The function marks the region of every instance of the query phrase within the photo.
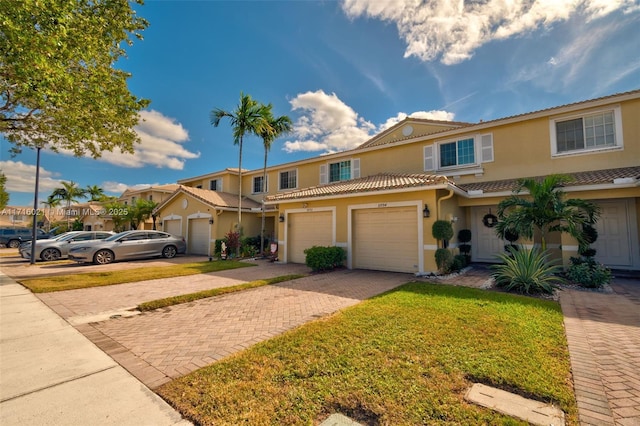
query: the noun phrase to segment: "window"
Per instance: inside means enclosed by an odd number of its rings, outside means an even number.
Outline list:
[[[320,184],[326,184],[332,182],[336,182],[360,178],[360,158],[354,158],[354,159],[339,161],[334,163],[322,164],[320,166]]]
[[[262,187],[264,176],[255,176],[253,179],[253,193],[261,193],[263,192]],[[268,192],[268,188],[267,183],[268,185],[268,179],[267,181],[264,188],[264,192]]]
[[[622,147],[622,132],[620,107],[583,115],[552,120],[550,122],[551,141],[553,154],[570,154]]]
[[[471,164],[475,164],[474,145],[474,139],[471,138],[466,139],[440,145],[440,167],[447,167]]]
[[[280,172],[279,177],[279,190],[293,189],[297,187],[297,170],[290,170],[292,171]]]
[[[215,180],[211,180],[209,184],[209,189],[213,191],[222,191],[222,183],[221,179],[213,179]]]
[[[477,172],[477,169],[470,170],[469,166],[480,166],[480,164],[494,161],[493,144],[493,135],[488,133],[451,141],[446,141],[424,146],[423,151],[424,171],[434,171],[446,168],[464,168],[463,173],[472,173]]]

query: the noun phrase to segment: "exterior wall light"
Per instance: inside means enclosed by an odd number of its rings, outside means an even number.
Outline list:
[[[214,222],[213,218],[210,218],[209,220],[209,224],[212,225]]]
[[[279,222],[284,222],[285,220],[285,216],[282,214],[280,214],[279,217]]]
[[[423,210],[423,217],[425,218],[429,218],[430,216],[430,211],[427,204],[425,204],[425,206]]]

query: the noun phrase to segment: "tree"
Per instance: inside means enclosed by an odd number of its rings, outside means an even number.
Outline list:
[[[264,195],[266,192],[267,170],[267,163],[268,153],[274,140],[283,135],[291,132],[293,128],[292,121],[289,116],[280,116],[274,119],[272,112],[272,106],[270,103],[265,109],[263,118],[267,122],[268,126],[263,128],[259,135],[263,140],[264,150],[264,158],[263,175],[261,187],[261,192],[263,195],[261,232],[260,251],[261,255],[264,251],[265,212],[264,205]]]
[[[153,211],[158,204],[151,200],[137,199],[135,203],[130,208],[130,212],[128,216],[130,221],[131,228],[135,230],[136,229],[149,218],[151,217]]]
[[[6,208],[9,202],[9,195],[7,191],[6,190],[6,177],[4,173],[0,172],[0,210]]]
[[[250,95],[246,95],[241,92],[240,97],[240,102],[234,111],[230,112],[217,108],[211,111],[211,124],[217,128],[222,118],[228,117],[232,127],[234,139],[234,145],[239,145],[238,182],[239,182],[238,197],[238,227],[237,231],[241,232],[241,215],[242,193],[242,149],[244,136],[250,134],[258,135],[263,132],[268,128],[265,118],[267,107],[252,99]],[[237,256],[240,257],[240,248],[238,245],[237,252]]]
[[[127,80],[131,74],[115,68],[115,63],[126,54],[122,44],[132,45],[132,36],[141,39],[140,32],[148,26],[147,21],[137,16],[127,0],[80,0],[70,1],[2,0],[0,10],[0,131],[13,146],[12,151],[20,152],[22,147],[36,148],[45,146],[54,151],[62,149],[71,151],[77,156],[88,154],[95,158],[100,157],[103,151],[111,151],[116,148],[132,154],[134,145],[139,139],[133,128],[138,122],[138,112],[148,105],[149,101],[137,98],[128,91]],[[141,5],[143,0],[133,0]]]
[[[584,226],[595,224],[599,216],[599,208],[591,202],[579,199],[565,199],[562,188],[564,184],[570,181],[570,177],[563,175],[550,175],[541,180],[530,178],[520,179],[513,194],[499,203],[497,215],[499,220],[496,229],[497,234],[502,237],[507,232],[514,232],[533,241],[535,229],[539,231],[542,252],[546,251],[546,240],[548,233],[557,231],[568,233],[578,241],[580,247],[584,247],[589,244],[583,230]],[[529,193],[529,197],[524,198],[519,195],[526,189]]]
[[[50,231],[51,227],[51,219],[55,216],[51,214],[51,210],[54,208],[59,206],[62,200],[53,196],[53,194],[50,194],[46,201],[43,201],[42,204],[46,206],[49,212],[48,217],[48,231]]]
[[[67,229],[70,229],[70,216],[69,212],[71,204],[77,202],[79,198],[86,198],[86,191],[78,186],[78,184],[72,181],[67,182],[62,180],[63,187],[55,189],[49,197],[61,200],[65,202],[67,211],[66,213],[67,219]]]
[[[104,212],[106,212],[103,216],[102,214],[103,219],[111,219],[113,223],[115,232],[120,232],[124,231],[124,226],[127,221],[130,221],[131,215],[131,211],[128,206],[120,202],[115,198],[110,198],[104,205]]]
[[[90,201],[104,201],[105,197],[104,190],[96,185],[87,185],[86,190],[85,188],[86,194],[90,197]]]

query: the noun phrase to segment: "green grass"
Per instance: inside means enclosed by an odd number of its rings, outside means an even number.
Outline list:
[[[126,270],[88,273],[18,280],[18,282],[28,288],[35,293],[41,293],[120,284],[155,279],[193,275],[251,266],[256,265],[234,261],[205,261],[200,262],[180,264],[160,267],[145,267]]]
[[[557,404],[567,413],[567,425],[577,425],[577,410],[570,373],[570,366],[561,310],[556,302],[460,287],[418,283],[410,283],[383,295],[373,298],[326,318],[310,323],[162,386],[156,391],[189,419],[201,425],[272,424],[313,424],[321,421],[333,412],[340,412],[364,424],[420,425],[444,425],[524,425],[528,424],[463,401],[464,394],[474,381],[478,381],[540,400]]]
[[[292,274],[261,280],[257,280],[237,285],[226,287],[216,288],[188,294],[181,295],[145,302],[137,306],[137,309],[141,311],[148,311],[174,305],[191,302],[197,300],[240,291],[253,288],[279,283],[304,277],[306,275],[298,274]]]

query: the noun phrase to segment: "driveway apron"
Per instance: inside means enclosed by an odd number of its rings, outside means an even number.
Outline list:
[[[131,317],[84,323],[78,317],[92,312],[85,312],[79,302],[70,309],[64,305],[82,296],[61,292],[53,297],[44,295],[42,299],[63,316],[76,318],[76,328],[140,380],[152,389],[259,342],[270,338],[317,318],[322,317],[394,288],[413,279],[413,275],[386,272],[341,270],[325,274],[318,274],[287,282],[169,307]],[[130,303],[136,298],[121,289],[121,285],[105,287],[91,296],[103,301],[99,310],[112,306]],[[257,274],[255,278],[266,278],[265,271],[274,270],[273,276],[294,273],[298,265],[292,265],[294,269],[283,265],[272,269],[268,266],[235,270],[235,274]],[[239,280],[227,277],[210,276],[207,288],[236,284]],[[111,289],[127,302],[109,302]],[[174,294],[185,294],[184,288],[179,288]],[[193,281],[192,277],[182,277],[182,281]],[[146,297],[136,303],[156,298]]]

